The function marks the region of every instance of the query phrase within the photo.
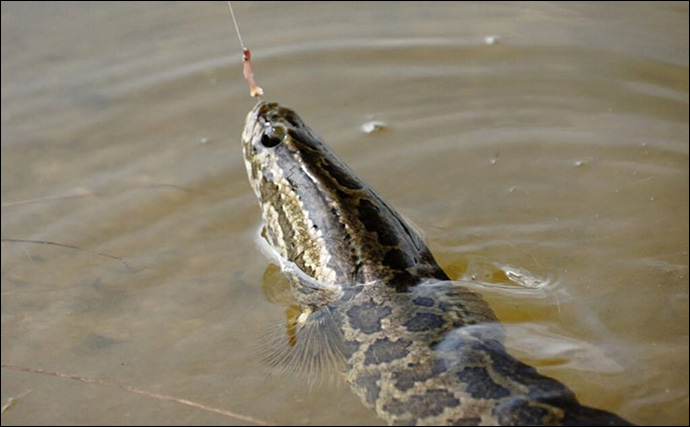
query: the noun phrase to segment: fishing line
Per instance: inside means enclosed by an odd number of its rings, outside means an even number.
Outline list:
[[[244,77],[248,84],[250,89],[250,95],[253,97],[257,97],[261,101],[261,97],[264,93],[263,89],[257,85],[254,79],[251,62],[251,53],[248,48],[245,47],[240,32],[239,26],[230,1],[227,1],[237,34],[243,53],[243,71]]]
[[[242,39],[240,31],[237,20],[232,7],[231,1],[227,1],[228,4],[233,22],[235,27],[240,44],[242,49],[246,49]]]

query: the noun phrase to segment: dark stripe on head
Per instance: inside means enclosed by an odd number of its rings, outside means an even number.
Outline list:
[[[322,162],[323,166],[328,174],[334,179],[335,179],[336,183],[346,188],[353,190],[357,190],[362,188],[362,184],[341,164],[334,163],[334,162],[326,158],[324,158]]]
[[[394,229],[392,229],[388,222],[382,218],[379,208],[367,199],[360,199],[358,207],[359,216],[367,231],[376,232],[379,243],[386,246],[394,246],[399,243],[399,239]]]

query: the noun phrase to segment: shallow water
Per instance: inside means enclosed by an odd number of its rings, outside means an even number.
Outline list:
[[[638,424],[688,424],[688,3],[583,4],[539,3],[256,4],[235,2],[245,41],[252,50],[256,77],[270,98],[293,108],[367,181],[423,231],[439,262],[454,279],[467,280],[488,299],[506,326],[511,353],[570,386],[584,403],[615,412]],[[269,375],[257,359],[256,338],[283,320],[284,310],[270,291],[280,279],[256,244],[259,210],[247,183],[239,145],[243,119],[254,103],[242,78],[238,45],[225,3],[84,4],[2,3],[2,238],[42,240],[78,246],[84,250],[17,242],[2,242],[2,363],[90,377],[186,399],[281,424],[382,424],[344,385],[311,385],[302,378]],[[2,369],[2,402],[27,392],[1,415],[4,424],[242,424],[226,416],[101,385]],[[373,119],[387,123],[384,130],[367,134],[359,128]],[[126,263],[96,253],[124,257]]]

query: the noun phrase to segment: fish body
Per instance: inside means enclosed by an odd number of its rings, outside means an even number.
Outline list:
[[[556,380],[540,374],[535,369],[510,356],[503,345],[504,331],[490,307],[480,295],[446,276],[421,238],[390,205],[362,180],[308,127],[294,111],[271,102],[259,102],[248,115],[243,135],[243,152],[250,183],[261,207],[265,239],[289,268],[285,270],[301,310],[294,323],[298,330],[328,330],[323,336],[331,360],[342,361],[340,365],[347,382],[363,403],[392,425],[632,425],[613,413],[581,405],[571,390]],[[320,357],[302,348],[300,358]],[[297,333],[290,345],[298,349],[300,337]]]

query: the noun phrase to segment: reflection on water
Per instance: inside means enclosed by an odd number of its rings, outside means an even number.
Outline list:
[[[367,181],[424,231],[433,253],[454,280],[471,278],[504,324],[511,353],[571,387],[583,403],[613,411],[638,424],[688,424],[688,8],[686,3],[595,4],[453,4],[235,3],[245,41],[252,49],[256,76],[269,97],[292,107]],[[269,375],[257,360],[256,341],[267,329],[283,322],[284,309],[264,298],[261,282],[268,262],[254,243],[259,213],[242,164],[239,134],[252,101],[247,95],[234,33],[225,4],[2,4],[2,238],[53,241],[85,249],[2,242],[2,362],[92,377],[184,398],[283,424],[381,424],[345,386],[311,386],[304,380]],[[221,415],[95,385],[2,369],[2,402],[31,390],[3,414],[3,425],[51,423],[222,424],[238,422]],[[372,121],[386,122],[385,132],[362,133],[360,126]],[[96,255],[93,251],[123,257],[130,266]]]

